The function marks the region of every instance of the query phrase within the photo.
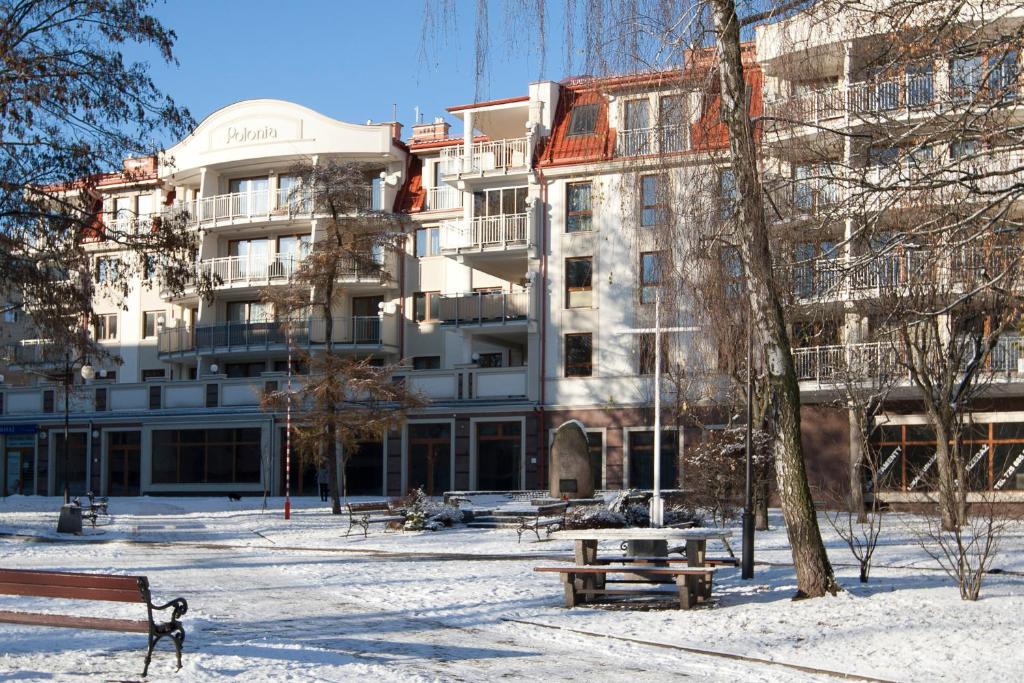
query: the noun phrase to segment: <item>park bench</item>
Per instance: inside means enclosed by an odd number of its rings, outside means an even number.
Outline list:
[[[393,509],[389,503],[382,501],[381,502],[349,503],[345,505],[349,520],[349,525],[345,535],[348,536],[354,527],[362,527],[364,534],[364,539],[368,534],[368,529],[371,524],[380,523],[385,524],[385,532],[394,523],[405,523],[405,515]]]
[[[168,636],[174,643],[179,671],[181,667],[181,652],[186,633],[179,620],[188,610],[185,598],[177,598],[159,606],[152,602],[148,579],[143,576],[128,576],[81,573],[4,569],[0,569],[0,594],[72,600],[142,603],[146,608],[147,619],[121,619],[44,613],[0,611],[0,623],[47,627],[58,627],[148,634],[148,647],[142,676],[146,677],[154,648],[161,639]],[[171,609],[170,620],[165,622],[154,621],[154,610],[160,611]]]
[[[557,530],[564,528],[566,512],[569,506],[567,502],[549,504],[537,506],[532,512],[520,515],[517,520],[519,525],[516,529],[519,543],[524,532],[533,531],[540,542],[540,529],[545,529],[547,535]]]
[[[732,549],[727,540],[723,538],[723,542],[729,554],[717,556],[704,556],[702,560],[702,564],[716,566],[725,566],[740,567],[740,559],[733,554]],[[680,558],[685,561],[686,557],[686,545],[667,549],[669,554],[678,553],[684,557]]]
[[[99,497],[95,496],[94,492],[90,491],[85,495],[88,499],[88,505],[82,505],[79,497],[75,497],[72,502],[81,508],[81,512],[82,518],[90,521],[91,524],[95,529],[98,516],[100,515],[109,516],[108,507],[109,501],[108,497]]]
[[[632,564],[621,566],[608,566],[584,565],[553,567],[537,567],[533,571],[559,573],[563,584],[565,605],[568,609],[598,596],[650,596],[661,591],[609,588],[606,584],[635,584],[639,583],[660,584],[672,581],[677,585],[673,594],[678,594],[679,604],[682,609],[689,609],[710,599],[714,567],[659,567],[648,564]],[[609,575],[622,575],[617,579],[608,579]]]
[[[625,556],[621,557],[600,557],[595,560],[595,564],[668,564],[685,563],[689,560],[684,556],[680,557],[646,556]],[[706,566],[727,566],[738,567],[740,563],[739,559],[734,557],[718,556],[713,557],[705,556],[703,564]]]

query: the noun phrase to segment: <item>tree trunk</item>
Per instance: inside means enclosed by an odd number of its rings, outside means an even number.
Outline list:
[[[964,469],[957,464],[962,464],[959,456],[954,433],[950,427],[955,419],[951,411],[947,411],[937,406],[930,406],[928,412],[936,438],[936,456],[938,505],[940,509],[942,527],[943,531],[956,531],[965,520],[966,502],[963,493],[965,485],[963,474],[958,471]]]
[[[806,475],[801,439],[799,391],[782,309],[774,287],[766,221],[755,146],[745,94],[746,90],[741,57],[739,25],[733,0],[712,0],[710,7],[715,26],[721,85],[721,116],[728,129],[729,144],[738,198],[735,222],[741,234],[740,244],[746,277],[752,327],[764,345],[765,365],[774,401],[774,429],[773,441],[778,489],[797,576],[798,597],[815,597],[836,592],[838,587],[822,541]]]
[[[327,417],[326,449],[328,456],[330,479],[330,494],[332,501],[332,514],[341,515],[341,509],[338,482],[337,434],[335,425],[337,406],[335,398],[330,392],[326,392],[324,409]],[[325,328],[325,353],[333,356],[333,322],[331,302],[333,301],[333,283],[335,274],[332,270],[331,285],[327,286],[325,294],[326,304],[321,307]]]
[[[852,408],[849,411],[849,495],[848,499],[849,511],[857,514],[857,523],[863,523],[867,521],[865,507],[864,484],[863,476],[865,460],[865,451],[866,445],[863,438],[866,433],[864,426],[864,417],[858,409]]]

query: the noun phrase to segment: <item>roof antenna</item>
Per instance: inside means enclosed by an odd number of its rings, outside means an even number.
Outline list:
[[[422,123],[422,114],[418,105],[414,107],[414,120],[416,124]]]
[[[392,108],[393,106],[393,115],[392,119],[393,121],[397,121],[397,103],[393,103]]]

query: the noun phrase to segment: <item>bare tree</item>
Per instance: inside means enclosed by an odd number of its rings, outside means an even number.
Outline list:
[[[342,298],[344,278],[354,272],[375,272],[382,278],[391,277],[383,267],[387,253],[398,249],[404,236],[404,219],[400,215],[372,209],[372,179],[378,169],[369,164],[335,160],[319,160],[292,169],[298,181],[289,198],[289,206],[308,207],[312,202],[317,219],[309,252],[302,257],[287,288],[268,288],[263,298],[272,305],[293,339],[303,338],[322,346],[320,351],[307,351],[296,345],[297,365],[305,373],[294,395],[284,388],[264,395],[264,408],[281,412],[290,399],[300,412],[292,427],[300,450],[316,453],[329,470],[333,513],[341,514],[338,480],[338,446],[342,446],[342,468],[361,441],[380,439],[403,422],[406,411],[422,404],[419,398],[390,377],[396,367],[376,364],[369,358],[355,358],[339,353],[338,340],[381,339],[381,317],[335,319]]]
[[[131,43],[152,47],[163,60],[172,63],[175,34],[148,13],[150,0],[21,0],[0,6],[0,234],[0,290],[31,313],[39,337],[60,341],[68,329],[67,314],[86,320],[92,310],[92,288],[83,284],[93,266],[91,253],[98,245],[121,252],[123,268],[140,273],[152,254],[161,254],[163,286],[180,292],[190,275],[196,236],[174,219],[118,223],[103,219],[98,187],[111,183],[129,183],[154,175],[160,135],[184,135],[192,126],[192,118],[154,85],[144,64],[126,62],[120,48]],[[144,157],[123,163],[129,157]]]

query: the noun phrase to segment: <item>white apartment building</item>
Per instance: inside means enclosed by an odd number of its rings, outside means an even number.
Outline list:
[[[102,183],[103,219],[145,222],[168,212],[185,211],[202,238],[196,268],[220,280],[210,302],[191,292],[174,299],[137,281],[128,301],[98,300],[98,338],[124,360],[74,387],[69,403],[71,489],[112,495],[284,491],[284,417],[259,410],[260,391],[279,386],[286,376],[287,340],[258,296],[260,288],[286,285],[291,267],[317,235],[318,216],[289,203],[294,163],[331,157],[369,162],[380,170],[367,178],[368,208],[406,213],[412,224],[403,250],[379,255],[379,269],[355,269],[342,283],[345,303],[336,313],[336,341],[346,352],[404,363],[398,375],[430,401],[400,429],[360,448],[347,463],[346,484],[350,495],[400,495],[421,484],[440,491],[542,489],[551,430],[568,419],[579,419],[590,435],[597,488],[650,487],[653,480],[652,356],[629,329],[650,327],[658,271],[659,182],[686,182],[686,167],[725,168],[725,136],[713,97],[702,97],[684,73],[667,73],[530,84],[522,96],[452,107],[447,112],[463,123],[464,137],[451,137],[446,120],[415,124],[404,142],[395,123],[353,125],[274,99],[245,101],[218,110],[150,167],[143,181]],[[63,387],[32,380],[0,384],[1,481],[9,492],[55,494],[63,484]],[[867,46],[850,37],[819,37],[818,75],[795,74],[776,32],[791,25],[765,28],[745,51],[753,115],[763,107],[794,107],[820,92],[807,82],[844,92],[855,89],[855,54]],[[836,392],[822,366],[836,354],[815,346],[795,350],[806,405],[804,422],[811,474],[842,480],[850,440],[847,412],[827,407]],[[700,432],[667,425],[662,440],[663,486],[685,481],[679,455]],[[1024,424],[1015,396],[1022,386],[1015,363],[1008,364],[1006,408],[990,412],[990,423]],[[839,305],[829,348],[851,345],[863,319]],[[1024,446],[995,427],[988,440],[1001,465]],[[904,426],[924,422],[911,408],[898,418],[901,449],[917,447]],[[314,492],[310,466],[292,474],[292,492]],[[98,245],[96,278],[116,277],[116,267]],[[312,322],[307,335],[293,342],[312,348],[324,341]],[[13,362],[3,374],[15,378],[27,364]],[[715,422],[715,407],[705,407],[707,422]]]

